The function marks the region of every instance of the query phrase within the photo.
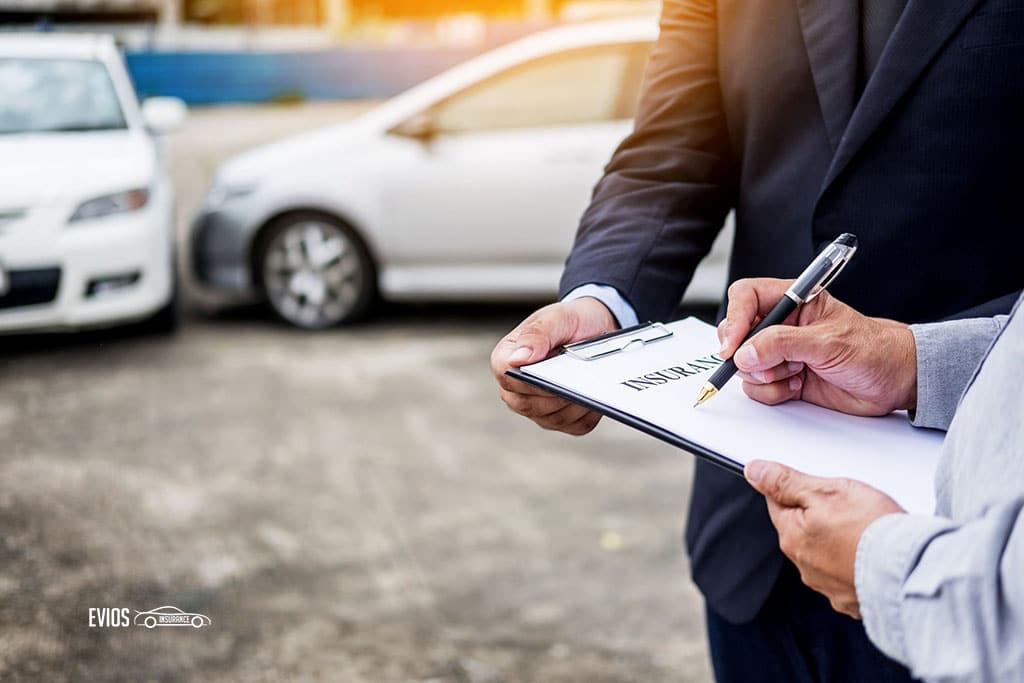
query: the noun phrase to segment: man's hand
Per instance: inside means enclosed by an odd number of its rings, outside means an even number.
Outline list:
[[[835,610],[859,619],[860,613],[854,580],[854,567],[857,547],[863,533],[872,522],[885,515],[904,511],[891,497],[863,483],[847,479],[829,479],[814,477],[773,462],[753,461],[745,467],[745,476],[754,488],[765,495],[771,519],[778,532],[781,551],[798,567],[803,582],[812,589],[825,595]]]
[[[767,328],[737,349],[745,336],[781,298],[792,281],[772,279],[748,279],[735,282],[729,289],[727,315],[718,328],[722,358],[733,355],[744,390],[752,398],[769,405],[799,399],[844,412],[859,415],[884,415],[894,410],[915,408],[917,399],[916,349],[913,335],[906,325],[889,320],[866,317],[824,292],[812,301],[802,305],[784,324]]]
[[[511,410],[529,418],[542,427],[575,435],[583,435],[594,429],[600,419],[601,415],[539,389],[505,376],[506,370],[543,360],[563,345],[589,338],[618,329],[615,318],[604,304],[589,296],[568,302],[552,304],[535,312],[498,342],[491,355],[491,368],[499,385],[501,398]]]

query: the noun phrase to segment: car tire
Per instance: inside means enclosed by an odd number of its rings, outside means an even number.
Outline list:
[[[193,616],[190,622],[193,628],[201,628],[204,624],[203,618],[199,616]]]
[[[351,227],[333,218],[317,213],[304,212],[285,215],[268,226],[259,242],[254,265],[264,295],[271,309],[279,319],[301,329],[316,330],[353,322],[364,316],[376,298],[376,267],[365,244]]]
[[[149,629],[155,628],[157,623],[156,618],[152,616],[147,616],[143,623],[145,627]]]

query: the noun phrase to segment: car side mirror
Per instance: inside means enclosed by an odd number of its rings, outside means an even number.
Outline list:
[[[395,134],[415,140],[425,144],[434,139],[439,133],[432,116],[429,112],[420,112],[397,125],[393,130]]]
[[[187,116],[187,107],[182,100],[172,97],[154,97],[145,99],[142,105],[142,116],[147,129],[154,134],[167,134],[179,128],[184,122]]]

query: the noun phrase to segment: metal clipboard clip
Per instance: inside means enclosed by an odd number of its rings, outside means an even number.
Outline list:
[[[649,322],[613,332],[590,339],[563,346],[566,353],[580,360],[589,361],[599,359],[607,356],[632,350],[673,336],[673,332],[661,323]]]

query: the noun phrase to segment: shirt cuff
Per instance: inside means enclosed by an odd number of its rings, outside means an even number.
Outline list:
[[[945,430],[949,427],[960,399],[1001,326],[995,319],[985,318],[916,325],[911,325],[910,329],[915,339],[917,363],[917,408],[910,413],[914,426]]]
[[[616,289],[610,286],[591,283],[575,288],[562,298],[563,303],[586,297],[591,297],[597,299],[606,306],[616,319],[621,329],[637,325],[639,321],[634,309]]]
[[[855,586],[862,619],[869,638],[883,653],[909,667],[905,635],[901,613],[904,584],[930,540],[956,527],[950,520],[939,517],[903,514],[887,514],[871,524],[862,535],[857,547],[855,563]]]

